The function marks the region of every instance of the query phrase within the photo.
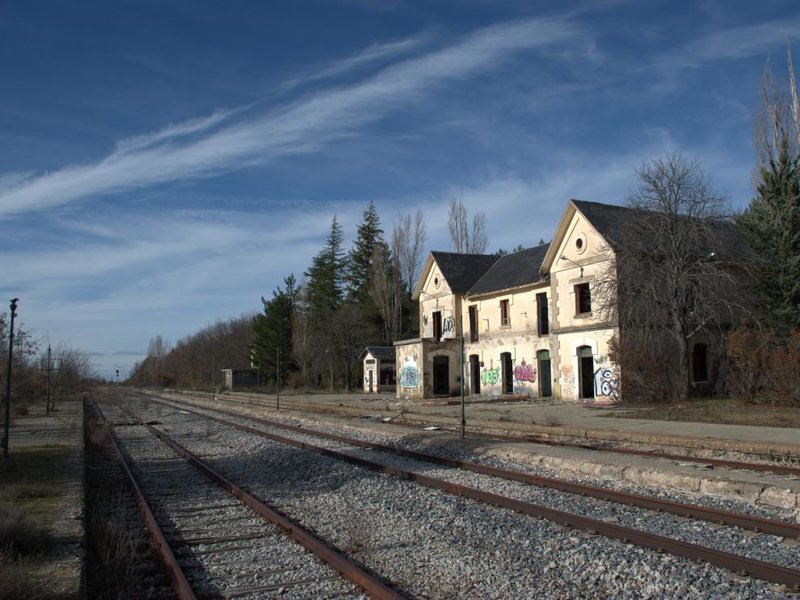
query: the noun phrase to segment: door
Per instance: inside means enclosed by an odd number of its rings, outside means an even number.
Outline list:
[[[433,378],[432,387],[434,395],[449,395],[449,358],[446,356],[433,356]]]
[[[370,370],[369,371],[369,393],[373,393],[374,387],[374,380],[373,382],[374,376],[374,371]]]
[[[480,394],[480,363],[478,355],[470,355],[469,359],[471,384],[471,393],[475,395]]]
[[[511,354],[509,353],[501,353],[502,386],[502,394],[513,394],[513,372]]]
[[[540,397],[548,397],[552,396],[552,386],[551,363],[550,354],[548,350],[542,350],[537,353],[539,378],[539,393]]]
[[[578,347],[579,374],[580,388],[580,398],[585,399],[594,399],[594,365],[592,351],[590,347],[586,346]]]

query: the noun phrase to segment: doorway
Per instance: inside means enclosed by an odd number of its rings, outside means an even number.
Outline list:
[[[471,393],[475,395],[480,395],[480,363],[478,355],[470,355],[469,359],[470,371]]]
[[[513,372],[511,354],[507,352],[500,355],[501,360],[502,382],[502,394],[513,394]]]
[[[433,356],[433,375],[432,390],[434,395],[449,395],[449,357],[445,356]]]
[[[582,346],[577,349],[579,367],[580,399],[595,399],[594,388],[594,361],[591,347],[587,346]]]
[[[551,363],[550,354],[548,350],[541,350],[537,352],[539,380],[539,393],[540,397],[548,397],[552,396],[552,386]]]

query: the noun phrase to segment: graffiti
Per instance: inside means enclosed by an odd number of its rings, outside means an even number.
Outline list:
[[[406,356],[403,367],[400,369],[399,378],[399,385],[403,388],[418,388],[418,375],[417,364],[415,358],[411,356]]]
[[[531,364],[526,364],[524,359],[519,363],[521,364],[514,368],[514,379],[518,382],[528,382],[535,383],[537,374],[536,368]]]
[[[455,338],[455,321],[453,316],[446,316],[443,320],[443,338]]]
[[[570,385],[570,386],[575,384],[575,377],[574,372],[572,366],[568,365],[563,365],[560,370],[561,378],[562,385]]]
[[[594,374],[596,396],[607,396],[613,401],[618,400],[619,394],[619,382],[615,375],[613,370],[609,368],[598,368]]]
[[[483,385],[495,385],[499,380],[499,367],[494,367],[496,368],[486,369],[481,372],[480,380]]]
[[[527,396],[531,396],[533,392],[524,382],[520,382],[522,383],[515,384],[513,388],[513,394],[516,395]]]

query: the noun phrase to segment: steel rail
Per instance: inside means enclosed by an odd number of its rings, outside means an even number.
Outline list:
[[[435,489],[539,518],[543,518],[567,527],[572,527],[655,550],[694,560],[703,561],[737,573],[746,574],[762,580],[785,585],[795,590],[800,590],[800,570],[789,568],[742,556],[618,525],[549,508],[529,502],[518,500],[424,475],[289,438],[266,432],[244,425],[235,425],[241,429],[282,444],[289,445],[413,482]]]
[[[198,457],[153,426],[144,422],[131,411],[124,407],[119,407],[122,411],[145,427],[175,452],[233,496],[240,500],[263,518],[284,531],[294,540],[342,574],[345,578],[365,591],[375,600],[401,600],[405,597],[387,586],[376,577],[366,571],[297,523],[247,492],[214,470]]]
[[[460,469],[588,497],[677,515],[784,537],[800,538],[800,525],[788,522],[657,498],[635,493],[624,492],[506,469],[463,460],[449,458],[351,438],[346,436],[313,430],[299,426],[280,423],[257,417],[243,416],[220,409],[205,409],[239,418],[244,418],[269,426],[357,446]],[[236,427],[242,425],[217,417],[188,410],[186,412]]]
[[[667,460],[711,465],[732,470],[748,470],[760,472],[770,472],[775,474],[800,477],[800,467],[712,458],[708,458],[657,451],[629,449],[605,446],[589,443],[558,441],[532,434],[510,435],[473,431],[468,432],[470,436],[485,439],[515,442],[523,442],[603,452],[663,459]],[[263,408],[267,404],[246,400],[247,405]],[[444,425],[441,430],[458,433],[458,428]],[[308,404],[303,409],[316,415],[323,411],[310,410],[309,406],[319,406]],[[398,426],[405,426],[401,423],[387,422],[387,424]],[[241,404],[241,401],[225,401],[231,404]],[[192,405],[193,403],[182,399],[179,401]],[[152,396],[138,392],[143,396],[153,399]]]
[[[162,561],[173,582],[173,587],[179,600],[198,600],[196,596],[161,529],[128,463],[115,438],[114,429],[97,404],[95,403],[99,413],[108,427],[110,432],[108,439],[120,465],[127,477],[134,492],[136,501],[145,524],[157,548]]]
[[[800,476],[800,468],[788,466],[700,457],[667,453],[658,451],[654,451],[607,447],[594,444],[548,440],[544,438],[530,434],[518,436],[477,432],[470,432],[475,437],[485,439],[518,442],[525,442],[595,451],[656,458],[675,461],[708,464],[732,470],[748,470],[762,472],[769,472],[781,475]],[[455,428],[445,427],[444,430],[455,432]]]

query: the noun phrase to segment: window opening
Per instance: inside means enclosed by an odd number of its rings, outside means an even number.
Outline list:
[[[589,282],[586,283],[578,284],[574,286],[576,307],[576,314],[584,314],[591,313],[591,292]]]

